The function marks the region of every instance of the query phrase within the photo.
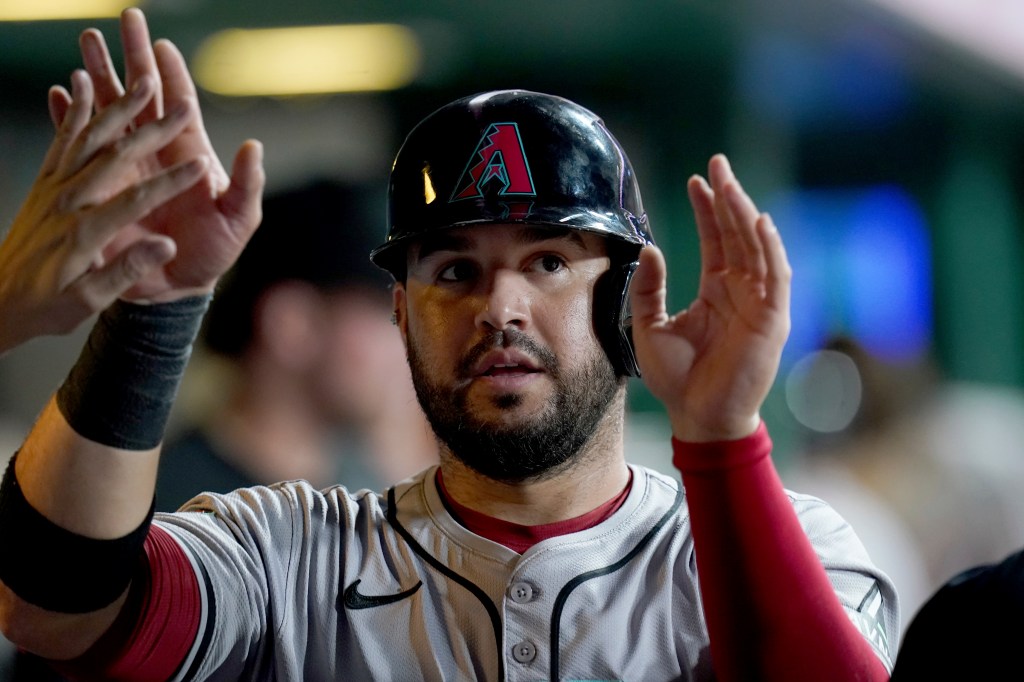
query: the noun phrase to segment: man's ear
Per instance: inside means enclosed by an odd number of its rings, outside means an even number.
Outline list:
[[[393,298],[393,321],[398,328],[404,345],[408,347],[407,341],[408,327],[407,300],[407,294],[403,283],[397,281],[393,286],[392,290]]]

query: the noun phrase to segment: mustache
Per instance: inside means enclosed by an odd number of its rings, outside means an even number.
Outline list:
[[[515,328],[509,328],[502,330],[496,330],[488,334],[479,341],[467,352],[458,365],[459,377],[466,378],[471,376],[473,368],[483,355],[497,349],[514,349],[529,355],[539,363],[540,368],[554,376],[558,376],[559,364],[554,352],[540,344],[527,334]]]

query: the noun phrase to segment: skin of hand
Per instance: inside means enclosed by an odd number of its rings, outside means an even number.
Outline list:
[[[674,436],[681,441],[700,442],[738,439],[754,433],[760,422],[760,408],[776,377],[783,347],[790,330],[789,310],[791,270],[780,236],[769,215],[760,213],[737,180],[724,154],[711,157],[707,180],[695,174],[686,184],[699,235],[702,266],[698,295],[688,308],[671,316],[666,309],[666,264],[663,254],[655,245],[644,248],[631,287],[634,341],[644,383],[666,407]]]
[[[261,143],[249,139],[238,150],[230,178],[220,163],[204,129],[198,107],[196,91],[180,51],[165,39],[151,44],[143,12],[131,8],[122,14],[121,31],[125,54],[127,94],[119,81],[101,33],[93,28],[83,32],[80,44],[86,70],[76,70],[71,77],[72,93],[57,85],[50,89],[49,109],[58,130],[29,194],[0,249],[0,320],[0,354],[34,336],[67,332],[117,298],[136,301],[167,301],[211,290],[217,278],[230,267],[259,224],[264,178]]]

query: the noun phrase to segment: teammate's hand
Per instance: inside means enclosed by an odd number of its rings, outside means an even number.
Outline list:
[[[122,232],[160,203],[200,181],[208,163],[202,156],[162,171],[130,186],[119,176],[119,166],[133,165],[124,158],[153,153],[182,131],[193,111],[188,107],[180,114],[139,128],[128,138],[121,132],[154,94],[156,84],[150,76],[139,80],[132,95],[124,97],[90,120],[93,103],[92,83],[84,70],[72,73],[73,99],[68,97],[59,129],[27,198],[0,247],[0,354],[35,336],[69,332],[151,272],[170,261],[175,256],[175,242],[165,235],[144,233],[116,250],[104,248]],[[107,143],[122,137],[122,148],[116,153]]]
[[[775,379],[790,326],[789,307],[791,271],[779,233],[768,215],[760,212],[738,183],[724,155],[716,155],[709,162],[708,182],[696,174],[688,182],[689,197],[694,210],[700,242],[702,273],[697,297],[687,309],[670,316],[666,309],[666,263],[658,247],[645,247],[631,287],[634,341],[642,376],[650,391],[666,405],[675,438],[691,441],[729,440],[748,436],[759,426],[760,408]]]
[[[134,211],[103,248],[103,260],[108,261],[142,238],[169,237],[177,247],[174,259],[147,271],[121,296],[129,300],[168,300],[211,290],[217,278],[231,266],[260,222],[264,179],[261,144],[250,139],[239,148],[229,177],[214,150],[203,125],[196,90],[181,53],[166,39],[152,43],[143,12],[133,8],[121,13],[121,34],[125,64],[125,83],[122,87],[102,34],[94,28],[84,31],[80,40],[81,53],[95,93],[96,118],[123,102],[125,86],[131,91],[141,83],[153,81],[153,95],[131,116],[122,130],[110,129],[93,151],[95,161],[106,164],[78,199],[79,206],[112,201],[120,192],[127,192],[123,200],[147,211]],[[184,191],[163,197],[162,203],[150,202],[145,183],[171,168],[205,158],[206,171]],[[184,124],[176,135],[161,146],[143,146],[130,132],[179,115],[186,109]],[[73,98],[61,87],[50,90],[49,107],[54,123],[63,128]]]

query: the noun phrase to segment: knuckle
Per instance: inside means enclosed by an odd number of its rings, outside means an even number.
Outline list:
[[[73,252],[78,253],[86,249],[93,248],[90,240],[91,229],[90,212],[86,207],[85,209],[68,214],[65,220],[63,232],[64,236],[63,240]]]
[[[109,146],[110,154],[115,157],[121,157],[127,155],[130,150],[132,142],[130,136],[122,136],[112,141]]]
[[[58,192],[54,202],[55,208],[61,213],[67,213],[73,209],[77,202],[77,194],[72,189],[64,188]]]
[[[150,194],[148,185],[145,183],[139,183],[131,186],[125,190],[124,196],[127,201],[133,204],[139,204],[144,202]]]
[[[126,284],[135,281],[144,275],[147,269],[149,264],[142,252],[137,250],[133,250],[128,252],[118,265],[119,275],[117,279],[122,281]]]
[[[88,150],[96,149],[100,146],[101,136],[99,132],[94,125],[88,125],[79,133],[77,141],[80,148]]]
[[[71,117],[66,117],[64,121],[55,134],[54,144],[59,147],[66,147],[73,138],[73,130],[70,128],[71,124],[68,119]]]

